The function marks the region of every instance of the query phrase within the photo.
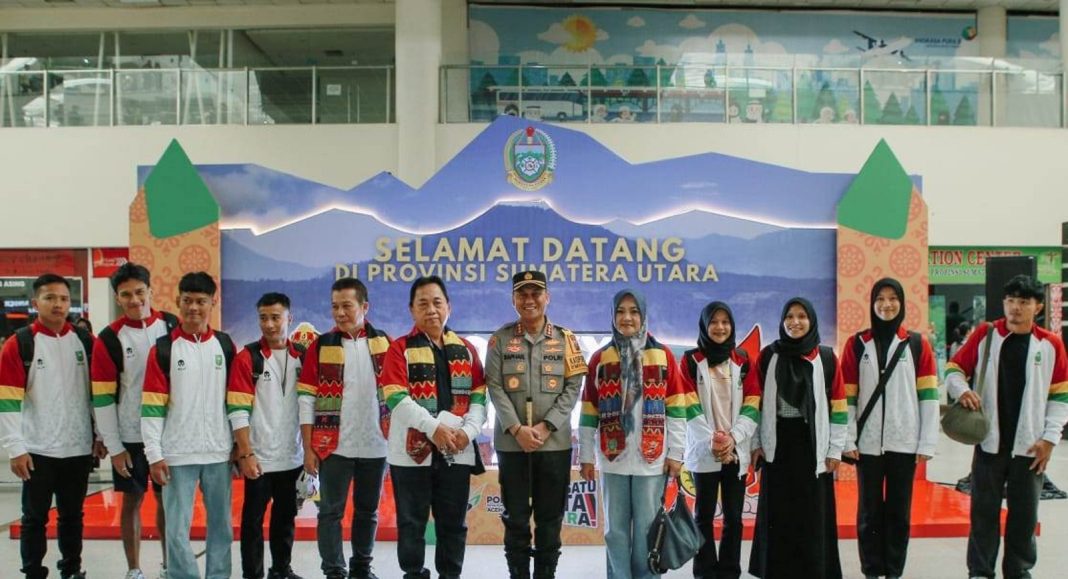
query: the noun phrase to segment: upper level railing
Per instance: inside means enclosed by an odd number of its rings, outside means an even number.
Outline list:
[[[362,67],[245,68],[241,69],[135,69],[0,71],[0,127],[183,125],[333,124],[394,122],[394,67]]]
[[[505,114],[550,121],[589,123],[609,122],[664,123],[683,122],[738,123],[929,125],[1041,127],[1065,127],[1066,101],[1059,61],[1010,61],[1002,59],[956,58],[941,65],[930,62],[897,68],[790,66],[730,64],[691,66],[610,66],[536,65],[448,66],[441,68],[441,122],[486,122]]]

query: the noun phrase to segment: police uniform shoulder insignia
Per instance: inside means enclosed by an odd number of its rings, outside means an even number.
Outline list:
[[[584,374],[586,371],[586,364],[576,337],[571,331],[563,330],[567,345],[565,355],[565,373],[567,377]]]
[[[491,350],[495,348],[497,342],[497,338],[496,335],[492,335],[488,343],[488,344],[487,348]]]

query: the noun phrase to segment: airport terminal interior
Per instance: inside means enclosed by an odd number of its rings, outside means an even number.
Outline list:
[[[1067,0],[0,0],[0,340],[34,321],[32,281],[46,271],[71,281],[71,314],[100,330],[120,316],[108,277],[127,260],[150,268],[156,308],[174,311],[180,275],[204,269],[220,282],[221,300],[212,322],[242,345],[259,337],[254,303],[263,292],[284,291],[294,299],[293,340],[330,329],[330,282],[351,275],[369,283],[372,320],[395,336],[409,332],[408,286],[418,275],[439,274],[454,292],[451,326],[485,355],[493,331],[516,316],[509,297],[512,275],[529,267],[547,272],[550,319],[573,328],[586,358],[611,338],[611,295],[629,283],[650,296],[649,329],[679,354],[695,345],[692,327],[706,302],[722,298],[735,308],[738,335],[767,346],[778,334],[779,308],[795,292],[816,302],[824,344],[837,348],[868,323],[867,295],[877,278],[904,278],[908,328],[925,333],[935,351],[940,402],[946,403],[945,366],[971,327],[998,316],[1005,271],[1029,274],[1045,285],[1039,325],[1059,335],[1068,334],[1062,288],[1068,288],[1068,90],[1065,85]],[[940,435],[934,459],[918,470],[906,578],[965,578],[969,497],[956,489],[971,467],[973,449]],[[464,578],[506,578],[491,408],[478,445],[490,472],[472,481]],[[607,574],[599,486],[580,481],[577,448],[557,578],[597,578]],[[90,475],[83,567],[91,579],[126,575],[108,459]],[[1064,577],[1068,556],[1068,449],[1054,450],[1039,511],[1037,578]],[[21,483],[5,465],[0,478],[0,577],[18,577]],[[838,482],[839,543],[844,577],[864,577],[858,557],[855,472],[843,466]],[[316,502],[308,501],[298,515],[292,570],[304,578],[322,577],[315,538]],[[395,511],[388,510],[374,550],[374,569],[380,579],[400,579]],[[158,541],[146,538],[141,547],[144,576],[154,578],[162,567]],[[747,491],[742,568],[747,569],[757,490]],[[197,515],[192,546],[204,570],[203,516]],[[55,571],[59,545],[51,537],[44,563]],[[240,576],[240,547],[232,544],[233,577]],[[691,563],[663,577],[693,577]],[[428,530],[427,563],[433,567],[434,533]],[[241,492],[234,491],[234,522],[239,523]],[[571,416],[578,442],[579,407]]]

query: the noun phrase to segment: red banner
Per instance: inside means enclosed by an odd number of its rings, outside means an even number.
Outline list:
[[[94,248],[92,251],[92,272],[94,278],[108,278],[121,266],[129,261],[129,248]]]
[[[84,250],[62,249],[29,249],[19,250],[11,249],[9,250],[0,250],[0,276],[24,276],[33,277],[45,272],[52,272],[60,275],[69,276],[77,276],[76,256],[84,260]]]

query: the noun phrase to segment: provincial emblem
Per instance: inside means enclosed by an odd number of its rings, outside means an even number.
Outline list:
[[[556,151],[554,143],[544,131],[530,126],[514,132],[507,140],[504,153],[505,168],[508,182],[525,191],[536,191],[551,183],[556,166]]]

